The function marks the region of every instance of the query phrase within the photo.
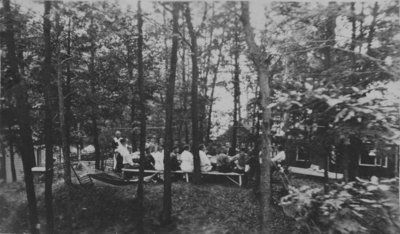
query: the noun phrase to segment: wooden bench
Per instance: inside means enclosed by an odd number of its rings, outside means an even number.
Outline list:
[[[36,183],[40,182],[41,175],[44,175],[46,171],[46,168],[44,167],[32,167],[31,169],[33,176],[35,184]]]
[[[210,171],[208,172],[201,172],[201,174],[206,175],[224,176],[225,177],[234,183],[241,187],[243,182],[242,177],[245,175],[243,174],[233,172],[229,172],[225,173],[216,171]],[[189,182],[189,174],[193,174],[193,172],[187,172],[179,170],[177,171],[171,171],[171,173],[176,174],[183,174],[185,177],[186,182]],[[145,173],[149,173],[162,174],[164,173],[164,171],[156,170],[144,170]],[[139,169],[127,169],[123,168],[122,171],[123,175],[126,172],[139,172]],[[232,177],[238,177],[238,181],[237,181]]]
[[[35,173],[40,174],[45,173],[46,169],[45,167],[32,167],[32,169],[31,169],[33,173]]]

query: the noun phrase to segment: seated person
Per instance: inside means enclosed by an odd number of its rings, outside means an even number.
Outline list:
[[[280,145],[278,147],[278,151],[277,155],[276,155],[271,159],[272,163],[272,168],[271,172],[276,171],[274,170],[279,170],[281,167],[283,170],[282,165],[286,158],[286,153],[285,155],[284,147]]]
[[[231,160],[232,160],[234,164],[233,165],[233,170],[238,173],[244,173],[246,168],[247,160],[248,162],[249,157],[247,153],[244,152],[246,151],[245,149],[241,149],[239,153],[232,157]]]
[[[286,153],[285,155],[284,147],[280,145],[279,147],[278,145],[278,151],[277,155],[272,158],[271,161],[275,163],[276,164],[282,163],[286,158]]]
[[[145,158],[145,162],[144,169],[147,170],[154,170],[155,161],[153,157],[150,152],[150,148],[146,148],[145,154],[146,152]]]
[[[260,159],[257,152],[255,151],[253,152],[252,152],[249,158],[246,163],[245,172],[247,179],[247,180],[251,180],[254,176],[255,179],[257,179],[256,175],[260,173]]]
[[[211,163],[205,152],[205,145],[203,144],[202,143],[199,147],[200,166],[202,172],[206,172],[211,171],[212,168]]]
[[[178,155],[179,149],[180,148],[176,145],[175,145],[172,150],[171,155],[171,169],[172,171],[176,171],[180,169],[180,162],[178,158],[179,158],[179,153]]]
[[[232,170],[230,157],[225,154],[221,153],[222,154],[217,155],[217,162],[216,167],[217,171],[222,172],[231,172]]]
[[[162,146],[156,146],[157,150],[153,153],[152,152],[152,157],[153,157],[155,162],[154,165],[155,170],[158,170],[163,171],[164,169],[164,152]]]
[[[181,165],[180,166],[182,171],[189,172],[193,172],[194,168],[193,159],[193,154],[188,150],[190,149],[188,145],[185,145],[183,149],[183,151],[180,156],[181,161]]]

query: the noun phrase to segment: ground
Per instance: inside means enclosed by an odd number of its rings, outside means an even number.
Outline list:
[[[201,185],[193,185],[182,181],[173,183],[173,210],[174,224],[168,227],[161,227],[158,220],[162,205],[163,183],[149,183],[145,185],[145,207],[146,211],[145,222],[147,233],[256,233],[258,228],[257,213],[257,200],[251,188],[242,188],[236,187],[227,181],[217,181],[213,179]],[[86,188],[76,185],[72,187],[70,191],[60,183],[54,184],[54,204],[56,228],[59,233],[68,233],[68,207],[70,212],[73,233],[133,233],[135,229],[135,220],[136,214],[135,203],[136,185],[120,186],[110,186],[97,181],[94,186]],[[27,226],[26,217],[27,213],[25,201],[24,189],[23,184],[3,184],[0,188],[0,202],[1,210],[7,211],[0,214],[0,232],[13,232],[20,233],[26,231]],[[285,216],[280,207],[276,204],[280,195],[279,186],[274,186],[274,198],[275,202],[272,206],[272,214],[273,220],[271,224],[274,233],[292,233],[295,229],[294,220]],[[44,223],[43,191],[42,184],[38,184],[37,191],[39,195],[38,202],[41,223]]]

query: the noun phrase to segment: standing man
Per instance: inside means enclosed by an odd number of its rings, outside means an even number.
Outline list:
[[[112,145],[113,153],[113,157],[114,161],[113,165],[113,169],[115,172],[119,172],[120,168],[122,168],[122,165],[119,164],[122,164],[122,157],[117,150],[119,146],[123,145],[122,144],[121,141],[123,138],[121,137],[121,133],[120,131],[116,131],[115,133],[115,137],[113,139]]]

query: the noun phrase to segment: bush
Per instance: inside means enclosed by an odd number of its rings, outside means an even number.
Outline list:
[[[299,228],[306,228],[308,233],[400,233],[399,224],[399,205],[397,200],[398,188],[396,180],[389,180],[378,182],[377,178],[373,177],[372,181],[359,180],[354,182],[338,184],[334,184],[328,194],[325,195],[322,188],[312,188],[308,186],[303,186],[298,189],[293,187],[289,187],[289,195],[282,198],[280,204],[287,215],[296,219]]]

